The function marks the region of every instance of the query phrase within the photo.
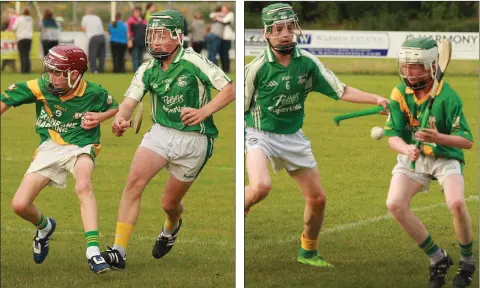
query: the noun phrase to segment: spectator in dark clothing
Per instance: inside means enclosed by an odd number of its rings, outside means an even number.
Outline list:
[[[40,21],[39,26],[41,33],[41,38],[44,56],[46,56],[49,50],[55,46],[59,44],[59,31],[56,21],[54,20],[52,11],[49,9],[45,9],[43,20]]]
[[[108,25],[108,31],[110,34],[110,45],[112,54],[113,70],[114,73],[125,73],[125,52],[127,48],[128,37],[127,34],[127,26],[125,22],[121,21],[122,13],[116,13],[115,17],[115,21]]]
[[[133,70],[135,71],[139,68],[143,61],[143,57],[146,48],[145,43],[145,35],[147,23],[142,17],[142,11],[140,7],[135,7],[133,11],[133,15],[129,17],[126,23],[128,28],[129,48],[132,48],[132,54]]]

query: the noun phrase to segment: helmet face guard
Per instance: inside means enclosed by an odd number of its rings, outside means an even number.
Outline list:
[[[160,60],[167,60],[179,47],[183,45],[184,35],[184,20],[183,16],[180,12],[173,10],[164,11],[153,13],[149,20],[145,36],[145,41],[148,53],[154,58]],[[170,44],[172,40],[176,40],[178,44],[173,51],[162,51],[161,45]]]
[[[262,22],[264,29],[264,36],[271,48],[280,54],[292,54],[297,43],[296,44],[295,38],[302,35],[302,31],[299,25],[298,17],[290,6],[286,4],[272,4],[262,10]],[[271,41],[272,39],[279,40],[275,42],[282,42],[272,45]],[[282,39],[288,40],[287,41],[282,41]]]
[[[438,64],[438,48],[436,42],[430,38],[417,38],[405,41],[402,45],[398,59],[398,72],[402,81],[408,87],[413,90],[420,90],[426,87],[434,80],[436,68]]]
[[[435,74],[435,63],[431,62],[430,64],[410,63],[399,63],[398,68],[400,77],[406,86],[413,90],[420,90],[424,88],[434,80]],[[424,72],[423,74],[413,76],[409,74],[410,71],[415,70],[420,70],[421,67]]]
[[[48,54],[44,58],[41,78],[44,82],[46,90],[55,96],[62,96],[68,93],[72,89],[76,88],[86,70],[88,69],[87,62],[87,57],[83,50],[78,47],[71,45],[59,45],[50,49]],[[63,83],[67,83],[66,87],[55,87],[52,81],[52,77],[64,79]],[[72,84],[72,73],[72,72],[77,71],[79,75]]]

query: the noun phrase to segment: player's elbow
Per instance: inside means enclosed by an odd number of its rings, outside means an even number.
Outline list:
[[[222,92],[225,91],[225,96],[228,98],[229,102],[234,101],[236,96],[235,93],[235,86],[231,82],[225,86],[222,90]]]
[[[388,139],[388,143],[391,148],[394,148],[397,141],[398,141],[397,138],[399,137],[389,137]]]

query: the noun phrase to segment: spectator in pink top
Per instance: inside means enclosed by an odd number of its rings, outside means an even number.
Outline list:
[[[133,71],[135,71],[139,68],[142,63],[143,59],[143,55],[146,49],[145,42],[145,35],[147,24],[146,20],[142,16],[142,9],[138,6],[133,9],[133,15],[128,18],[126,22],[128,30],[128,39],[129,37],[128,47],[132,49],[132,53]]]
[[[9,22],[7,28],[7,30],[13,30],[12,28],[14,23],[15,23],[17,15],[16,16],[16,12],[15,9],[11,8],[8,9],[9,17]]]
[[[11,8],[8,8],[8,15],[4,15],[7,17],[2,17],[2,31],[11,31],[14,23],[16,19],[16,13],[15,9]],[[10,66],[11,70],[16,73],[15,60],[16,59],[3,59],[1,65],[1,71],[4,71],[5,67]]]

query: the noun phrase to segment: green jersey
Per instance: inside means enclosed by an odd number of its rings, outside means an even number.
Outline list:
[[[416,141],[415,134],[419,129],[422,121],[422,113],[425,109],[428,103],[428,97],[420,100],[417,99],[413,90],[407,87],[404,83],[399,83],[393,90],[391,95],[390,112],[384,130],[384,135],[392,137],[395,136],[401,137],[407,144],[415,144]],[[473,137],[463,112],[462,103],[461,99],[448,83],[442,81],[437,89],[436,94],[431,110],[430,117],[434,122],[439,133],[460,136],[473,141]],[[421,151],[422,155],[433,156],[452,159],[457,159],[464,164],[464,157],[462,149],[431,143],[424,143]],[[430,128],[429,120],[426,128]]]
[[[297,132],[303,126],[304,116],[304,104],[309,91],[315,91],[337,100],[343,95],[345,85],[313,55],[306,51],[295,48],[289,66],[285,67],[278,63],[269,45],[264,51],[245,67],[245,105],[244,110],[245,126],[279,134],[289,134]]]
[[[14,84],[7,88],[1,95],[0,100],[9,106],[16,107],[25,104],[32,103],[36,103],[36,131],[40,136],[41,144],[49,138],[61,145],[73,144],[82,147],[91,144],[100,144],[100,125],[92,129],[86,130],[81,127],[81,118],[85,112],[103,112],[118,107],[118,103],[104,88],[97,84],[82,80],[79,82],[78,86],[71,96],[56,96],[48,92],[45,87],[46,80],[38,79],[27,81]]]
[[[142,99],[147,92],[150,92],[152,109],[151,114],[153,122],[164,126],[183,131],[194,131],[214,138],[218,136],[218,132],[213,120],[213,116],[209,116],[202,122],[194,126],[185,126],[181,120],[180,115],[183,108],[188,107],[199,109],[211,101],[211,89],[214,88],[219,91],[231,81],[222,70],[207,59],[202,55],[196,53],[190,48],[184,49],[180,47],[173,61],[166,71],[161,70],[161,62],[155,59],[152,59],[142,64],[137,71],[125,95],[138,101],[142,101]]]

